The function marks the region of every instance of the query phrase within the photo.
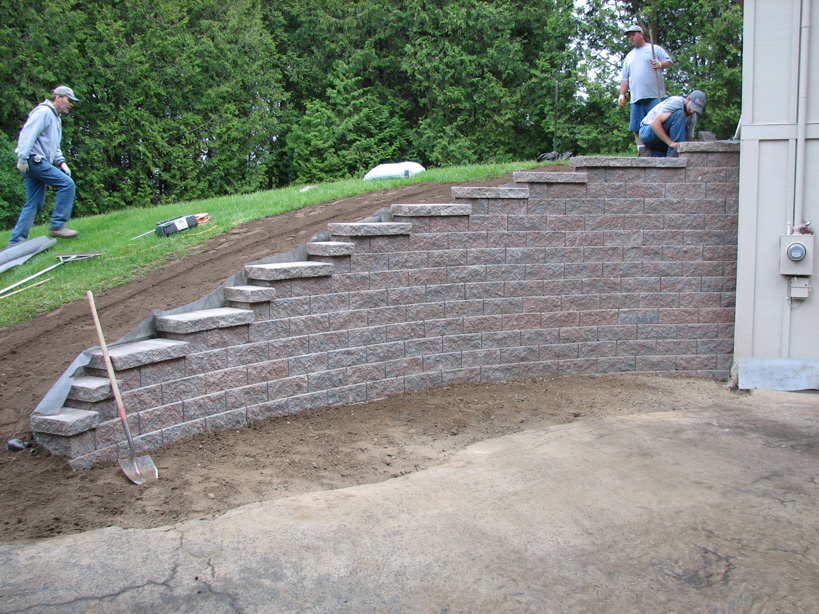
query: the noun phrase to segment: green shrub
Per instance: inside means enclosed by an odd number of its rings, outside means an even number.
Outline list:
[[[0,228],[5,229],[13,228],[25,199],[25,188],[19,172],[16,167],[16,156],[14,152],[15,144],[0,130]]]

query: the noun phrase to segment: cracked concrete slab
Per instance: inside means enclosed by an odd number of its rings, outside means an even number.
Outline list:
[[[146,530],[109,529],[0,548],[0,612],[94,613],[160,611],[209,613],[234,612],[765,612],[819,612],[819,515],[819,395],[759,392],[752,403],[581,422],[484,441],[465,450],[444,465],[378,484],[315,493],[239,508],[217,518],[183,522],[172,527]]]

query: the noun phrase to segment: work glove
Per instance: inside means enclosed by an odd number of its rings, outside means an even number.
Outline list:
[[[62,162],[60,165],[61,170],[67,175],[70,177],[71,176],[71,172],[69,168],[65,162]]]
[[[29,166],[27,161],[21,161],[23,162],[18,162],[16,166],[21,173],[27,173],[29,170]]]

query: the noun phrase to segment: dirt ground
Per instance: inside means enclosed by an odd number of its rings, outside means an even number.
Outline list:
[[[247,429],[200,437],[150,452],[160,471],[160,480],[138,487],[128,482],[117,465],[107,465],[73,473],[64,460],[39,449],[0,452],[0,544],[114,526],[143,528],[163,525],[185,518],[207,517],[244,504],[302,493],[381,481],[439,464],[458,450],[477,441],[522,430],[606,416],[680,409],[693,404],[705,405],[736,395],[714,380],[626,376],[572,377],[488,385],[444,387],[360,405],[333,408],[264,422]],[[401,187],[315,205],[277,217],[251,222],[213,239],[194,256],[165,265],[135,282],[97,294],[96,301],[107,339],[120,338],[155,309],[172,309],[200,298],[251,261],[294,249],[332,222],[357,221],[393,203],[450,203],[452,184],[423,184]],[[14,437],[30,439],[29,414],[78,353],[96,344],[93,323],[85,301],[77,301],[21,324],[0,329],[0,435],[3,443]],[[460,185],[500,185],[511,180],[510,176],[486,182]]]

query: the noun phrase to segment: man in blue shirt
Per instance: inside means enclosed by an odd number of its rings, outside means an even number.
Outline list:
[[[8,242],[8,248],[26,240],[37,216],[43,210],[47,186],[53,186],[56,190],[54,207],[50,218],[48,235],[57,238],[69,239],[77,236],[78,232],[65,226],[72,213],[76,189],[70,170],[60,149],[62,133],[61,116],[68,113],[78,99],[70,87],[60,86],[54,90],[50,100],[45,100],[32,110],[20,133],[16,150],[18,167],[24,179],[27,198]]]
[[[693,90],[687,97],[673,96],[655,106],[642,121],[640,126],[639,135],[646,147],[651,153],[651,157],[676,157],[679,143],[688,140],[694,140],[696,125],[699,114],[703,112],[706,102],[706,96],[701,90]]]

